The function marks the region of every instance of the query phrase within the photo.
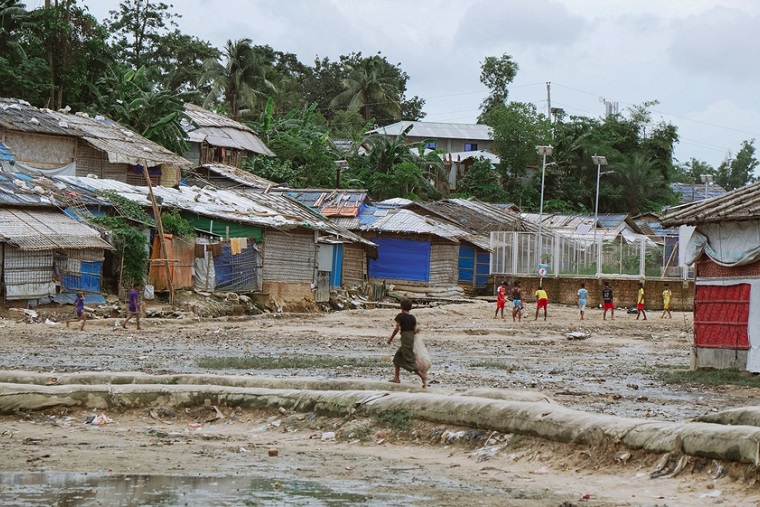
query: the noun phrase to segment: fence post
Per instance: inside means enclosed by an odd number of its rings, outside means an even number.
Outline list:
[[[553,266],[554,276],[557,277],[559,276],[560,266],[561,240],[561,238],[556,233],[552,235],[553,249]]]
[[[517,270],[518,260],[517,256],[518,248],[518,233],[519,232],[515,231],[511,234],[513,235],[512,241],[513,239],[512,246],[512,269],[511,271],[513,275],[517,274]]]
[[[645,260],[646,250],[646,243],[644,238],[640,238],[640,276],[645,279],[645,272],[646,264]]]

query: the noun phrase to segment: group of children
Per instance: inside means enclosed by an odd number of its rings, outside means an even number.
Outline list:
[[[128,323],[132,318],[136,318],[137,329],[141,330],[140,319],[140,314],[139,291],[141,284],[135,283],[129,294],[129,310],[128,315],[122,324],[122,328],[126,329]],[[80,290],[76,293],[76,297],[74,302],[77,322],[81,322],[80,330],[84,332],[87,319],[87,315],[85,311],[85,292]],[[66,320],[66,327],[70,327],[70,321]]]
[[[512,290],[512,315],[513,321],[521,321],[523,306],[519,280],[515,281]],[[609,282],[605,282],[605,286],[602,292],[603,306],[603,320],[605,320],[609,310],[613,321],[615,309],[613,295]],[[548,295],[540,283],[535,295],[537,302],[534,320],[538,320],[539,312],[543,308],[543,318],[547,320],[548,302]],[[497,304],[494,318],[498,317],[500,312],[503,320],[507,298],[508,282],[504,280],[497,290]],[[580,320],[584,320],[589,291],[585,287],[585,283],[581,283],[577,293],[577,303],[579,308]],[[642,317],[647,320],[644,304],[644,284],[639,282],[639,289],[637,295],[636,311],[637,315],[636,320]],[[668,284],[665,284],[662,295],[664,308],[661,318],[673,318],[669,307],[672,294]]]

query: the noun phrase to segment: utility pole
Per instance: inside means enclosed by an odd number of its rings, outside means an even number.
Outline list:
[[[550,86],[550,82],[546,82],[547,92],[547,115],[549,119],[549,123],[552,124],[551,101]]]

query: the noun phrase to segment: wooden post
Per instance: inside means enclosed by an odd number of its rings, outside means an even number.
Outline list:
[[[159,254],[159,258],[164,260],[167,278],[167,282],[169,286],[170,294],[170,304],[174,307],[174,294],[171,273],[168,256],[168,250],[165,243],[166,239],[164,235],[164,231],[159,208],[152,189],[152,185],[148,170],[147,160],[144,160],[143,173],[145,177],[154,214],[157,231],[160,237],[159,246],[160,250]]]

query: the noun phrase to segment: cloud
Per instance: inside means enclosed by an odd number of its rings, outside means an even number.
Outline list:
[[[735,9],[716,7],[697,15],[673,23],[673,42],[668,51],[670,60],[674,66],[694,73],[715,75],[742,81],[756,78],[760,71],[754,63],[754,55],[760,44],[760,33],[757,29],[760,17]]]
[[[529,2],[518,0],[509,0],[498,2],[481,0],[473,3],[467,10],[462,18],[455,37],[456,44],[462,48],[506,47],[510,44],[538,46],[565,46],[579,40],[584,30],[588,29],[587,22],[584,18],[570,14],[562,4],[551,0],[537,0]]]

